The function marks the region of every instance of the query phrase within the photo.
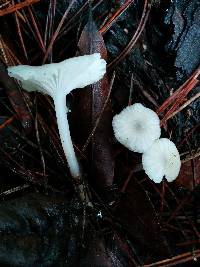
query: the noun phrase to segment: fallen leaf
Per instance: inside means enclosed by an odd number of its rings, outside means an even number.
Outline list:
[[[79,108],[79,119],[82,123],[80,128],[84,136],[84,142],[86,141],[94,127],[97,127],[91,139],[91,144],[89,153],[91,173],[91,181],[97,191],[102,193],[106,188],[111,186],[113,182],[114,170],[114,162],[111,143],[112,137],[112,115],[111,104],[108,100],[108,96],[110,92],[110,87],[107,75],[106,74],[102,80],[92,85],[86,90],[82,90],[78,95],[78,100],[77,100]],[[79,54],[84,55],[86,54],[101,53],[102,58],[107,59],[107,51],[102,36],[98,31],[91,15],[89,21],[84,28],[78,44],[79,50]],[[95,125],[98,120],[100,116],[99,125]],[[106,100],[108,102],[105,107]]]
[[[183,186],[189,190],[190,190],[192,191],[196,186],[200,185],[200,158],[197,158],[193,160],[193,164],[194,164],[192,167],[192,160],[187,161],[183,163],[182,164],[179,176],[178,177],[176,180],[176,184]],[[193,167],[194,165],[194,169]],[[194,178],[193,176],[194,174]]]
[[[82,267],[91,266],[113,267],[117,266],[118,267],[123,267],[123,266],[120,261],[116,256],[115,253],[114,253],[107,248],[104,240],[100,238],[96,238],[98,239],[94,239],[90,244],[88,251],[85,258],[81,261],[81,265]]]
[[[4,88],[14,109],[17,114],[17,118],[18,117],[27,133],[29,133],[32,129],[32,119],[25,102],[21,92],[19,90],[14,80],[8,75],[6,67],[1,61],[0,63],[0,82]]]
[[[59,195],[44,196],[36,193],[34,194],[27,194],[22,197],[18,197],[12,200],[7,200],[1,201],[0,206],[0,266],[18,266],[25,267],[29,266],[40,267],[55,266],[59,267],[64,266],[78,266],[77,264],[71,265],[70,263],[79,260],[78,252],[76,252],[76,244],[78,244],[79,237],[81,230],[80,226],[82,221],[81,213],[82,211],[76,199],[68,201],[63,197]]]

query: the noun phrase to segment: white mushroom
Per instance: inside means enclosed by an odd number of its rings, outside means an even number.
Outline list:
[[[115,136],[118,141],[130,150],[136,152],[142,153],[146,151],[150,147],[154,141],[160,137],[161,132],[160,125],[160,121],[158,116],[155,112],[139,103],[136,103],[127,107],[119,114],[114,116],[112,124]]]
[[[181,165],[180,156],[178,151],[174,143],[168,139],[166,138],[162,138],[160,139],[155,141],[151,147],[142,155],[142,160],[143,168],[145,172],[149,177],[152,180],[156,183],[160,183],[165,175],[166,181],[170,182],[174,181],[177,177],[179,173]]]
[[[21,82],[22,88],[28,91],[38,91],[42,93],[50,95],[53,98],[54,102],[57,120],[59,132],[62,144],[72,176],[76,178],[81,176],[79,165],[76,157],[71,138],[69,128],[67,117],[66,96],[68,94],[75,88],[82,88],[96,82],[102,78],[106,71],[106,62],[102,59],[98,53],[94,54],[71,58],[58,63],[47,64],[42,66],[33,66],[21,65],[8,68],[8,74]]]

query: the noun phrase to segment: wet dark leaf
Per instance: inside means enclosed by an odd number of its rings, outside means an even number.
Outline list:
[[[3,266],[22,267],[57,266],[72,266],[71,263],[76,261],[78,257],[77,241],[76,237],[77,237],[80,214],[79,207],[75,202],[71,203],[61,196],[45,196],[38,194],[31,194],[14,200],[4,201],[0,202],[0,265]],[[75,212],[73,213],[72,208]]]
[[[200,185],[200,158],[196,158],[198,159],[191,160],[188,161],[183,163],[182,164],[180,173],[176,181],[177,184],[183,186],[189,190],[193,191],[192,190],[197,186]]]
[[[113,160],[111,143],[112,137],[112,129],[111,125],[112,117],[111,104],[109,100],[104,110],[103,109],[105,103],[109,95],[110,88],[108,78],[106,74],[102,80],[92,85],[86,90],[82,90],[78,96],[79,106],[79,114],[82,113],[80,120],[82,124],[83,133],[85,137],[85,142],[94,127],[96,127],[94,134],[91,139],[92,144],[90,148],[90,163],[91,171],[92,183],[95,184],[95,189],[99,189],[103,190],[107,187],[111,186],[113,181],[114,171],[114,160]],[[96,53],[101,53],[103,59],[107,60],[107,53],[105,45],[103,39],[101,35],[98,31],[92,17],[90,17],[89,21],[83,30],[78,44],[79,48],[80,55]],[[100,116],[100,120],[97,126],[96,123]]]
[[[92,266],[99,267],[122,267],[124,266],[117,257],[110,249],[106,248],[106,245],[104,240],[99,238],[100,239],[94,239],[91,243],[88,249],[88,254],[87,252],[86,256],[82,261],[80,265],[82,267]]]
[[[5,66],[0,60],[0,83],[5,89],[11,103],[18,117],[27,133],[28,133],[31,131],[32,127],[32,121],[31,116],[29,112],[25,102],[22,94],[16,84],[14,80],[8,76],[8,74]]]
[[[199,44],[200,34],[200,11],[199,2],[195,0],[188,1],[186,0],[179,0],[177,1],[172,1],[166,19],[166,23],[172,24],[174,28],[174,32],[169,44],[168,45],[168,49],[176,53],[175,65],[178,69],[177,75],[179,79],[183,77],[183,75],[190,75],[197,67],[199,63],[200,59],[200,48]]]

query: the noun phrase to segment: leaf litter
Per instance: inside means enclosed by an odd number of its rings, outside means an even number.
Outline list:
[[[11,1],[4,3],[0,2],[0,67],[0,124],[1,187],[0,198],[1,227],[0,262],[2,266],[152,266],[192,266],[198,264],[199,252],[199,147],[200,134],[199,127],[200,106],[199,95],[199,65],[200,61],[199,30],[199,4],[197,0],[188,1],[115,1],[85,0],[63,1],[56,0],[46,1]],[[37,65],[43,63],[57,62],[78,54],[88,54],[99,51],[108,63],[108,73],[101,81],[84,91],[73,93],[67,100],[71,113],[72,136],[77,154],[82,164],[93,204],[93,208],[88,208],[76,197],[58,135],[53,105],[48,97],[39,95],[31,96],[23,92],[19,86],[7,76],[5,66],[23,63]],[[180,174],[176,182],[168,185],[165,181],[160,185],[154,185],[142,171],[140,155],[127,150],[114,140],[111,126],[112,116],[133,102],[140,102],[158,112],[162,122],[162,134],[174,141],[181,152],[182,166]]]

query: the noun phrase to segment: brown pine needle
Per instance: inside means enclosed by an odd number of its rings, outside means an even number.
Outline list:
[[[0,130],[4,129],[7,125],[11,124],[15,118],[15,116],[13,116],[7,120],[2,124],[0,126]]]
[[[182,163],[189,162],[187,161],[193,160],[199,157],[200,157],[200,151],[196,152],[194,155],[188,156],[183,160],[182,159]]]
[[[193,102],[198,98],[200,97],[200,92],[196,94],[184,103],[180,108],[175,111],[165,119],[165,122],[176,115],[177,114]]]
[[[114,67],[128,55],[131,51],[137,42],[142,33],[144,29],[149,16],[150,11],[151,7],[151,2],[150,4],[149,0],[145,0],[144,5],[144,6],[141,18],[138,26],[136,31],[135,32],[133,36],[128,44],[120,54],[108,65],[108,69],[110,69],[110,70]]]
[[[182,100],[182,97],[183,93],[185,97],[184,91],[185,92],[186,90],[188,94],[194,87],[198,82],[198,80],[197,79],[200,74],[200,66],[198,66],[198,67],[186,81],[169,97],[165,100],[163,104],[157,109],[157,114],[159,115],[165,111],[168,108],[175,103],[176,103],[176,101],[180,100],[180,96]]]
[[[150,264],[144,265],[144,267],[161,267],[165,267],[174,266],[178,264],[183,263],[190,261],[196,261],[200,256],[200,250],[194,250],[194,251],[181,254],[177,256],[173,257],[169,259],[167,259]]]
[[[134,1],[135,0],[127,0],[112,16],[106,23],[99,31],[102,35],[103,34],[112,26],[112,24],[116,22],[116,21],[127,9]]]
[[[2,16],[16,12],[18,10],[31,5],[40,1],[41,0],[26,0],[26,1],[19,3],[15,5],[12,5],[8,7],[1,10],[0,11],[0,17]]]
[[[65,20],[69,12],[76,1],[77,0],[71,0],[70,3],[63,16],[57,27],[57,28],[54,33],[52,37],[48,47],[45,54],[43,61],[43,65],[44,64],[48,57],[50,52],[52,51],[52,48],[55,41],[58,36],[58,34],[59,34]]]

